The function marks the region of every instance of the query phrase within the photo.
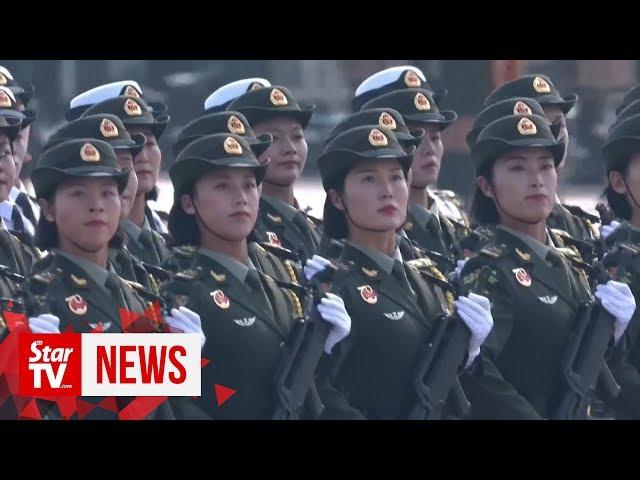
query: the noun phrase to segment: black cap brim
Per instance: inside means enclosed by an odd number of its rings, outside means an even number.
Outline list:
[[[320,156],[317,161],[319,167],[321,171],[324,169],[321,165],[327,162],[331,162],[331,176],[323,175],[322,181],[324,190],[327,192],[337,184],[337,182],[345,177],[354,165],[364,160],[375,161],[373,160],[396,159],[400,164],[407,175],[413,161],[413,155],[415,151],[415,146],[409,146],[405,155],[398,155],[397,149],[378,149],[365,152],[356,152],[349,150],[333,150]]]
[[[53,191],[53,189],[63,181],[69,178],[88,177],[92,178],[107,177],[113,177],[117,182],[119,194],[126,188],[129,175],[129,170],[122,171],[111,167],[97,166],[85,166],[63,170],[51,167],[46,167],[36,168],[32,173],[31,179],[37,198],[47,198]]]
[[[158,140],[165,131],[168,125],[170,118],[170,116],[166,114],[162,114],[155,118],[154,116],[154,121],[150,122],[146,119],[140,118],[122,119],[123,123],[127,129],[132,128],[146,128],[150,130]]]
[[[120,150],[125,150],[129,151],[134,159],[142,150],[146,142],[146,137],[142,134],[136,133],[131,135],[131,140],[117,140],[109,142],[110,144],[116,152]]]
[[[299,122],[304,130],[308,125],[315,110],[315,105],[310,105],[299,110],[287,109],[277,109],[253,107],[241,108],[236,109],[245,116],[252,127],[257,124],[272,118],[283,117],[289,117],[293,118]]]
[[[425,134],[426,133],[424,129],[412,129],[409,134],[402,132],[394,131],[394,132],[399,143],[405,148],[413,146],[417,148],[421,142]]]
[[[258,166],[252,163],[247,163],[246,160],[240,159],[234,163],[224,163],[195,157],[191,157],[175,163],[171,166],[169,174],[175,190],[174,196],[176,197],[184,193],[185,187],[192,185],[196,180],[208,172],[212,170],[223,168],[249,168],[255,171],[258,186],[264,178],[269,162],[266,162]]]
[[[544,148],[548,149],[552,152],[554,159],[554,163],[557,168],[564,156],[565,147],[564,143],[542,138],[535,139],[525,138],[508,142],[498,138],[488,138],[475,145],[472,154],[478,168],[490,160],[494,160],[512,150],[522,148]]]
[[[605,144],[602,149],[603,156],[605,159],[608,171],[621,168],[633,153],[640,152],[640,137],[619,137],[609,143]]]
[[[562,110],[565,115],[573,108],[578,99],[578,94],[571,94],[564,97],[558,97],[549,95],[545,95],[534,97],[534,101],[535,100],[542,106],[558,106]]]
[[[454,111],[445,110],[438,113],[429,112],[410,114],[412,115],[402,115],[406,122],[410,122],[428,125],[429,124],[436,125],[442,130],[446,129],[450,125],[457,119],[457,115]]]

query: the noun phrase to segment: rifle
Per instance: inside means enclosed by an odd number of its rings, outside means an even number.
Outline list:
[[[287,350],[282,358],[276,374],[276,388],[278,399],[278,404],[272,416],[273,420],[281,420],[294,418],[296,413],[302,406],[310,390],[312,394],[310,398],[314,415],[319,416],[323,408],[315,390],[314,378],[317,367],[324,352],[324,345],[332,326],[322,318],[316,307],[327,290],[323,285],[331,283],[337,270],[334,266],[329,265],[323,271],[319,272],[308,282],[306,287],[298,286],[305,300],[304,317],[293,330],[288,342]],[[293,284],[287,284],[286,288],[291,288]],[[300,252],[300,258],[304,259],[304,255]],[[305,278],[302,274],[303,283]]]
[[[424,355],[419,361],[414,374],[414,387],[417,398],[409,413],[408,419],[417,420],[439,419],[448,396],[457,415],[463,417],[467,415],[470,408],[470,404],[459,382],[458,377],[460,363],[468,349],[471,333],[469,329],[457,315],[440,314],[436,320],[431,337]],[[457,278],[455,286],[443,280],[439,282],[440,287],[447,292],[458,295],[464,291]],[[481,292],[486,288],[486,283],[489,273],[489,268],[485,266],[481,270],[475,289]]]
[[[605,396],[611,399],[616,397],[620,391],[619,387],[605,362],[605,355],[614,332],[615,319],[595,300],[583,301],[580,307],[581,314],[569,344],[563,356],[562,369],[566,384],[566,390],[562,395],[552,418],[568,420],[573,419],[586,419],[588,406],[597,386],[604,389]],[[617,260],[617,270],[614,277],[621,278],[629,267],[631,262],[631,252],[622,248],[615,253]],[[594,277],[596,281],[605,282],[611,279],[605,267],[604,259],[596,263],[594,267],[595,273]],[[607,262],[612,259],[608,257]]]

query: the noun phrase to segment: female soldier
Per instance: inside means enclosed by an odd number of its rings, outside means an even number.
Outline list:
[[[77,333],[100,332],[144,332],[148,333],[166,331],[165,324],[172,330],[199,334],[203,345],[204,339],[198,315],[186,309],[172,310],[170,315],[163,316],[160,311],[160,299],[138,284],[122,280],[108,264],[108,247],[122,241],[117,233],[121,210],[120,195],[128,181],[130,171],[117,169],[117,154],[107,142],[88,138],[83,138],[63,142],[45,151],[32,175],[33,185],[42,210],[36,233],[36,240],[40,247],[51,251],[46,260],[47,266],[29,279],[28,288],[42,304],[42,308],[56,316],[51,318],[41,315],[43,321],[50,320],[50,333],[70,330]],[[102,399],[91,397],[86,400],[96,405],[89,418],[112,418],[114,414],[97,406]]]
[[[625,115],[610,131],[603,150],[608,178],[606,193],[607,201],[618,219],[616,229],[607,236],[604,230],[608,254],[604,258],[605,264],[612,270],[618,267],[616,256],[620,249],[629,250],[632,257],[626,273],[622,280],[629,285],[635,297],[640,293],[640,217],[640,206],[637,201],[640,197],[640,113],[632,116]],[[613,404],[617,418],[640,419],[640,350],[638,346],[638,338],[640,319],[637,310],[625,334],[626,348],[616,349],[616,354],[608,363],[622,391]]]
[[[170,214],[169,229],[177,244],[187,244],[196,246],[191,269],[177,273],[171,281],[160,288],[169,304],[185,305],[205,319],[203,326],[208,335],[203,357],[212,361],[203,368],[202,396],[194,401],[201,410],[214,419],[270,419],[277,408],[276,370],[283,356],[287,354],[291,332],[305,314],[299,285],[279,283],[256,269],[249,257],[247,238],[252,231],[258,214],[259,192],[258,188],[268,166],[259,164],[246,139],[235,134],[215,134],[202,137],[185,146],[170,171],[176,197]],[[318,305],[318,311],[332,327],[324,347],[329,354],[334,344],[349,334],[350,320],[339,297],[329,294]],[[227,399],[228,388],[235,389],[235,394]]]
[[[556,167],[563,158],[564,145],[556,140],[546,119],[537,115],[526,116],[510,115],[490,123],[480,134],[472,150],[476,166],[477,188],[471,214],[478,222],[497,224],[492,238],[462,269],[461,280],[464,285],[474,284],[478,278],[486,278],[495,326],[491,335],[482,347],[477,369],[463,376],[463,385],[472,405],[472,418],[516,418],[525,419],[560,418],[559,405],[568,389],[562,365],[580,319],[581,305],[592,300],[586,273],[575,258],[569,265],[567,251],[555,248],[549,237],[546,221],[553,208],[557,184]],[[618,341],[636,307],[633,295],[627,286],[618,282],[611,281],[596,287],[595,294],[603,306],[615,319],[614,341]],[[582,411],[576,413],[577,418],[586,415],[587,405]]]
[[[314,222],[300,207],[294,195],[294,184],[299,179],[306,164],[308,149],[304,133],[313,113],[315,106],[301,108],[286,88],[277,86],[269,86],[248,91],[229,104],[227,110],[240,112],[245,116],[257,135],[269,134],[274,138],[270,146],[258,160],[271,159],[262,186],[259,217],[255,229],[261,240],[282,246],[296,253],[302,252],[306,258],[311,258],[318,248],[320,240],[320,221]]]
[[[340,261],[340,268],[333,281],[332,291],[342,297],[353,322],[351,334],[339,347],[338,353],[325,363],[319,389],[325,408],[323,419],[400,419],[408,417],[416,400],[413,374],[431,339],[437,318],[450,313],[454,305],[453,297],[442,274],[426,258],[405,264],[396,243],[396,232],[405,220],[408,198],[407,177],[414,147],[406,153],[390,129],[364,126],[354,128],[339,135],[328,145],[318,163],[327,197],[324,213],[325,232],[333,238],[346,238]],[[488,301],[479,295],[471,294],[454,302],[458,312],[473,334],[457,344],[450,342],[445,346],[460,352],[454,360],[452,384],[459,367],[472,363],[492,324]]]
[[[460,255],[457,246],[458,239],[467,234],[467,226],[452,219],[461,217],[460,211],[446,211],[451,208],[443,204],[442,200],[427,188],[437,183],[444,151],[441,135],[443,130],[453,123],[457,117],[455,112],[447,110],[440,111],[434,100],[431,92],[424,89],[404,89],[385,94],[364,104],[363,110],[375,108],[393,108],[400,112],[410,129],[423,129],[425,133],[413,156],[409,212],[403,228],[409,238],[422,248],[450,258],[452,264],[455,257]]]
[[[188,144],[204,136],[218,133],[235,134],[246,139],[253,153],[258,157],[268,148],[272,139],[271,135],[267,134],[257,137],[245,117],[241,113],[232,111],[220,111],[216,113],[205,114],[188,123],[181,131],[173,147],[173,152],[176,158]],[[280,246],[274,245],[268,242],[260,242],[253,231],[249,238],[249,256],[257,269],[277,280],[287,282],[300,283],[299,273],[296,265],[297,257],[294,253]],[[163,267],[173,272],[190,268],[196,249],[193,245],[180,245],[172,248],[172,255],[164,262]]]
[[[137,177],[133,168],[133,159],[142,149],[146,139],[140,134],[129,135],[122,121],[116,115],[102,114],[85,117],[74,120],[62,127],[49,138],[45,150],[65,141],[80,138],[91,138],[103,140],[110,144],[116,153],[120,170],[129,172],[127,185],[121,194],[121,221],[126,219],[133,205],[137,188]],[[108,255],[109,260],[113,265],[117,274],[127,280],[137,282],[149,289],[153,289],[152,280],[141,261],[132,255],[125,244],[118,248],[110,247]],[[44,261],[39,264],[42,269]]]
[[[170,253],[166,246],[164,238],[152,229],[149,219],[150,210],[146,202],[149,196],[158,195],[155,189],[159,177],[162,159],[160,150],[158,146],[158,140],[166,128],[170,117],[166,114],[162,114],[155,117],[147,104],[139,98],[120,96],[95,104],[84,112],[80,117],[85,117],[98,114],[112,114],[119,117],[127,129],[130,135],[141,134],[147,139],[142,149],[134,158],[134,167],[138,180],[138,187],[132,209],[127,219],[123,221],[122,227],[127,237],[127,246],[133,255],[143,262],[154,266],[158,266],[167,259]]]

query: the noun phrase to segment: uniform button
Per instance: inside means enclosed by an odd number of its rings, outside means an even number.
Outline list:
[[[285,346],[285,342],[283,341],[281,341],[280,344],[280,348],[283,348]]]

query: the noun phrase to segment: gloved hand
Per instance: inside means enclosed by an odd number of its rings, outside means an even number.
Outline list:
[[[490,302],[487,297],[473,293],[471,293],[467,296],[461,296],[454,302],[458,314],[471,331],[471,336],[469,344],[469,351],[468,360],[465,368],[471,365],[480,352],[480,348],[493,328],[493,321]]]
[[[605,284],[598,284],[595,291],[595,296],[600,300],[603,307],[608,312],[615,318],[614,337],[615,342],[617,343],[626,329],[635,311],[636,307],[635,298],[627,284],[611,280]]]
[[[183,306],[178,309],[174,308],[171,309],[171,315],[165,315],[165,323],[170,326],[172,332],[185,333],[196,333],[200,335],[201,350],[205,344],[206,338],[202,329],[200,316],[195,312]]]
[[[30,317],[28,321],[31,333],[41,334],[44,333],[61,333],[59,329],[60,321],[58,317],[52,314],[48,313],[49,314],[42,314],[36,317]]]
[[[322,298],[317,308],[322,318],[333,325],[331,329],[325,343],[324,349],[327,354],[331,354],[333,346],[345,338],[349,334],[351,327],[351,319],[345,308],[343,298],[331,293],[326,293],[326,298]]]
[[[314,255],[311,259],[307,260],[306,264],[303,270],[306,277],[308,281],[315,275],[321,271],[325,269],[326,266],[331,264],[331,262],[323,257],[318,255]]]
[[[449,274],[449,280],[452,282],[456,281],[465,265],[468,262],[469,258],[463,258],[465,259],[457,260],[456,265],[456,269],[455,267],[454,271]]]
[[[602,237],[606,239],[609,235],[615,231],[620,225],[620,222],[614,220],[608,225],[604,225],[600,227],[600,233]]]

